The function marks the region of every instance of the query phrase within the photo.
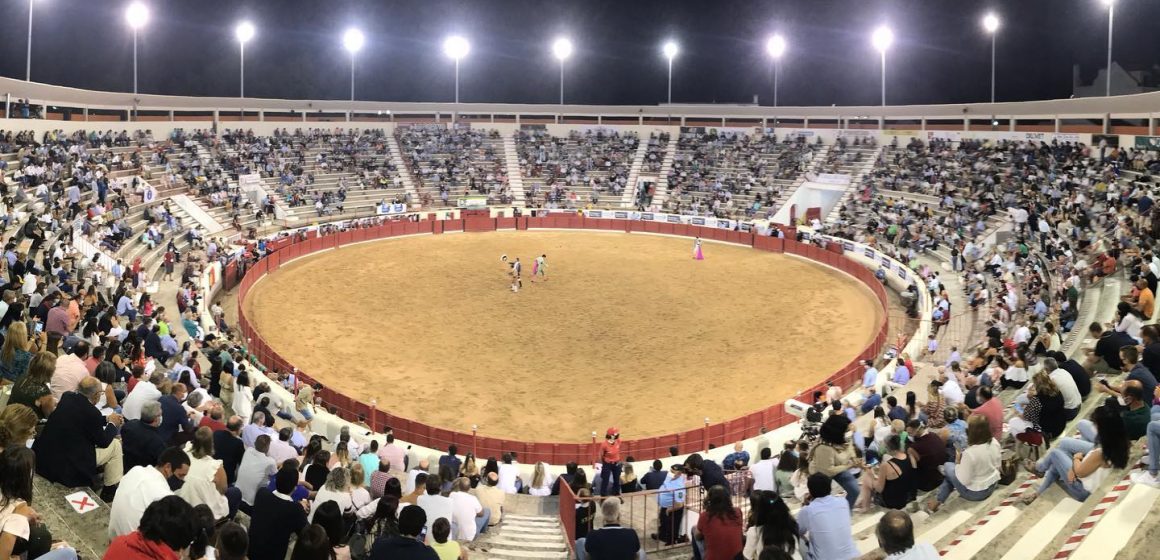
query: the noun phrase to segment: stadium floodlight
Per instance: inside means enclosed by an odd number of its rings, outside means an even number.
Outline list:
[[[459,104],[459,68],[460,60],[466,56],[470,50],[470,45],[466,38],[456,35],[454,35],[447,38],[443,44],[444,53],[449,57],[453,59],[455,64],[455,103]]]
[[[668,68],[668,90],[667,101],[671,106],[672,100],[672,70],[673,60],[679,51],[678,45],[675,41],[669,40],[664,43],[662,47],[662,53],[667,58]]]
[[[236,26],[235,31],[235,36],[238,41],[240,49],[240,98],[244,98],[244,50],[245,44],[253,38],[256,32],[254,25],[248,21],[243,21]]]
[[[149,10],[147,6],[140,2],[133,2],[126,8],[126,20],[133,33],[133,92],[135,96],[138,92],[138,64],[137,47],[138,31],[147,24],[149,17]]]
[[[365,42],[365,38],[362,32],[356,28],[348,28],[343,34],[342,39],[343,47],[347,50],[350,55],[350,100],[354,102],[355,96],[355,62],[356,56],[363,46]]]
[[[31,57],[32,35],[33,11],[35,0],[28,0],[28,25],[27,44],[26,67],[26,81],[31,81]]]
[[[1000,26],[1000,21],[998,17],[995,13],[991,12],[985,15],[982,22],[984,28],[991,36],[991,103],[995,103],[996,63],[996,44],[997,32]]]
[[[891,29],[885,25],[881,25],[873,31],[872,38],[872,45],[880,52],[881,66],[881,102],[882,106],[886,106],[886,53],[893,42],[894,37]]]
[[[1111,92],[1111,84],[1113,41],[1113,37],[1114,29],[1113,25],[1114,17],[1114,10],[1115,0],[1102,0],[1102,2],[1108,9],[1108,36],[1107,55],[1106,78],[1106,83],[1105,96],[1110,96]]]
[[[778,73],[780,60],[787,48],[787,44],[785,38],[779,34],[774,34],[766,41],[766,48],[767,54],[771,57],[773,65],[773,105],[775,108],[778,104]]]
[[[555,40],[552,45],[552,50],[554,55],[558,60],[560,64],[560,81],[559,92],[560,104],[564,105],[564,66],[565,60],[569,58],[573,52],[573,43],[567,38],[562,37]]]

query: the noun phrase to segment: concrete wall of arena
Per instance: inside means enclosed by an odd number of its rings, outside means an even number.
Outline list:
[[[543,217],[502,218],[475,217],[447,220],[400,221],[318,237],[317,231],[308,231],[304,240],[285,238],[269,243],[270,255],[241,272],[233,263],[223,273],[225,286],[239,285],[239,327],[256,362],[286,372],[294,367],[263,340],[244,315],[244,299],[250,288],[266,274],[293,260],[322,251],[338,250],[345,245],[404,235],[442,234],[455,231],[480,232],[508,229],[524,230],[545,228],[632,232],[682,236],[699,236],[708,241],[741,244],[760,250],[797,255],[843,271],[865,284],[886,309],[886,289],[873,277],[873,272],[853,259],[844,257],[841,244],[831,244],[827,249],[754,233],[663,221],[591,218],[560,214]],[[595,443],[542,443],[506,440],[432,426],[390,414],[375,403],[365,403],[325,388],[320,395],[326,405],[336,407],[338,415],[320,414],[315,421],[315,429],[331,437],[340,427],[362,415],[375,431],[391,426],[397,439],[411,445],[422,458],[455,443],[462,452],[474,450],[479,457],[498,456],[506,451],[516,451],[525,465],[543,461],[558,468],[571,461],[586,465],[597,457]],[[723,448],[734,442],[758,438],[786,440],[794,435],[796,417],[785,413],[781,402],[742,417],[678,433],[649,438],[624,440],[624,453],[642,461],[668,456],[668,447],[676,445],[682,450],[704,451],[710,444]],[[877,356],[887,342],[889,330],[885,316],[873,341],[844,367],[811,387],[803,387],[800,393],[808,395],[833,383],[847,388],[861,378],[860,360]],[[303,382],[313,381],[308,372],[297,372]],[[293,396],[278,389],[284,401]],[[373,434],[361,438],[380,436]]]

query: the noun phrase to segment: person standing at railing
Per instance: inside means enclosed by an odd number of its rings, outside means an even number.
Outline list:
[[[605,441],[601,444],[599,456],[597,460],[601,465],[601,471],[600,496],[616,495],[620,494],[619,481],[621,471],[620,442],[619,429],[612,427],[606,431]]]

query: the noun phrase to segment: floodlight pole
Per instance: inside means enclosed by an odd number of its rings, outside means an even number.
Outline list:
[[[778,107],[778,82],[779,60],[775,59],[773,63],[773,107]]]
[[[992,31],[991,60],[991,104],[995,103],[996,66],[996,39],[997,33]]]
[[[886,53],[885,49],[880,50],[881,56],[881,104],[884,108],[886,105]]]
[[[245,41],[239,42],[240,46],[240,93],[239,97],[244,99],[244,47]],[[243,112],[243,119],[244,117],[244,110]]]
[[[455,104],[459,104],[459,57],[455,57]]]
[[[35,0],[29,0],[29,12],[28,25],[27,44],[26,67],[26,81],[31,81],[31,55],[32,35],[33,9]]]
[[[355,73],[356,53],[352,50],[350,53],[351,64],[350,65],[350,100],[353,102],[355,99]]]
[[[560,105],[564,105],[564,61],[562,58],[560,61],[560,95],[559,93],[560,101]]]
[[[1105,96],[1111,96],[1111,90],[1112,57],[1113,47],[1113,37],[1114,3],[1109,5],[1108,20],[1108,37],[1107,56],[1106,79],[1106,85]]]
[[[669,56],[668,59],[668,104],[671,105],[672,103],[672,69],[673,57]]]

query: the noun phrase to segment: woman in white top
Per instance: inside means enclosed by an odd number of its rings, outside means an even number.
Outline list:
[[[957,455],[957,462],[947,462],[944,466],[944,479],[936,498],[928,501],[927,506],[931,512],[935,511],[956,491],[967,501],[982,501],[990,497],[997,486],[1000,477],[1001,449],[997,441],[993,438],[987,418],[981,415],[973,415],[968,419],[967,432],[968,447]]]
[[[351,513],[355,510],[350,489],[350,471],[344,467],[337,467],[329,471],[326,482],[322,489],[318,491],[312,505],[308,518],[312,522],[315,513],[320,505],[328,501],[335,501],[343,514]]]
[[[551,494],[551,490],[546,471],[546,464],[542,462],[538,462],[535,466],[534,472],[528,494],[535,496],[547,496]]]
[[[231,406],[235,414],[243,418],[248,418],[252,417],[254,405],[254,399],[253,392],[247,372],[243,369],[236,377]]]
[[[1071,454],[1058,447],[1054,448],[1037,463],[1027,462],[1024,466],[1034,474],[1042,474],[1043,480],[1037,490],[1025,493],[1024,502],[1029,504],[1056,482],[1073,499],[1083,502],[1104,480],[1111,468],[1124,469],[1128,466],[1129,442],[1124,424],[1118,412],[1108,407],[1099,407],[1092,414],[1092,420],[1096,427],[1099,437],[1098,445],[1085,454],[1079,453]]]
[[[363,465],[356,460],[352,465],[350,471],[350,491],[352,502],[352,506],[357,510],[371,503],[372,499],[369,491],[365,486],[366,477]]]
[[[504,453],[502,457],[502,461],[498,466],[498,486],[505,494],[513,494],[518,493],[521,484],[518,475],[518,466],[510,453]]]
[[[216,519],[221,520],[230,517],[236,505],[231,508],[231,501],[227,497],[227,476],[221,461],[213,458],[213,432],[211,428],[203,426],[195,432],[193,440],[186,448],[191,460],[188,473],[185,477],[183,486],[176,494],[194,506],[201,504],[209,506]],[[237,495],[234,504],[240,501],[240,489],[228,489]]]
[[[1123,332],[1129,335],[1139,343],[1143,343],[1140,332],[1143,325],[1143,320],[1138,312],[1128,302],[1120,302],[1117,307],[1117,313],[1118,321],[1115,330],[1119,332]]]

